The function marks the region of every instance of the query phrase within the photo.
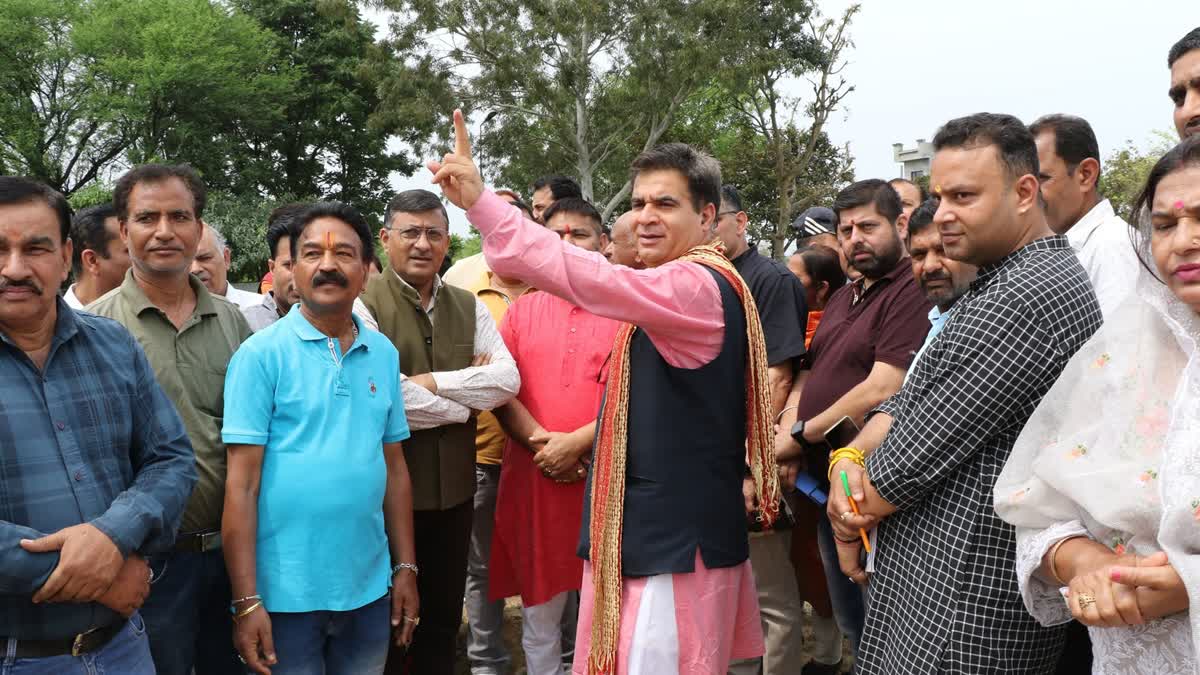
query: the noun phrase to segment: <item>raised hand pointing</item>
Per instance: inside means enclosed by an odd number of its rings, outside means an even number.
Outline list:
[[[455,135],[455,148],[453,153],[445,155],[441,162],[430,161],[427,166],[433,174],[432,182],[438,184],[448,199],[457,206],[463,209],[469,209],[480,197],[484,189],[481,176],[471,157],[471,149],[469,136],[461,110],[455,109],[453,116]]]

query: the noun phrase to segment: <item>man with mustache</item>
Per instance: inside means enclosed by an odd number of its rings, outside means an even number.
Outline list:
[[[838,241],[850,265],[863,276],[837,291],[828,302],[781,417],[775,447],[777,458],[793,477],[803,461],[807,445],[821,443],[826,432],[847,416],[861,426],[867,413],[901,388],[907,369],[929,330],[925,318],[931,308],[912,274],[904,246],[908,219],[903,215],[901,199],[893,187],[881,179],[869,179],[852,184],[837,195],[833,209],[838,220]],[[833,537],[828,518],[817,510],[817,538],[834,616],[843,633],[850,639],[852,651],[857,649],[864,611],[861,592],[839,571]],[[829,659],[840,658],[841,649],[828,649],[806,670],[810,673],[837,672],[837,664]],[[821,479],[827,475],[819,454],[810,453],[807,471]]]
[[[947,257],[937,229],[930,226],[938,207],[938,199],[928,199],[914,210],[908,222],[908,247],[913,273],[926,297],[933,305],[928,314],[930,329],[921,348],[913,359],[914,363],[919,359],[950,318],[955,304],[967,291],[977,275],[977,267],[968,263],[954,260]]]
[[[154,673],[144,622],[136,611],[150,591],[150,571],[143,556],[170,549],[187,497],[196,479],[191,448],[178,414],[157,383],[142,350],[125,329],[110,320],[71,310],[56,294],[72,260],[72,243],[68,238],[71,210],[62,195],[30,179],[0,176],[0,391],[0,569],[0,642],[6,649],[3,671],[31,673],[107,672],[146,675]]]
[[[388,256],[390,270],[369,283],[360,303],[360,315],[369,326],[378,328],[399,351],[405,409],[413,434],[403,449],[412,478],[417,564],[422,571],[418,581],[423,613],[407,654],[394,647],[388,659],[388,673],[412,673],[422,675],[451,675],[455,664],[457,634],[461,621],[474,508],[477,414],[508,402],[520,390],[520,376],[485,303],[469,291],[444,284],[437,273],[449,249],[450,238],[447,212],[437,196],[426,190],[410,190],[397,194],[389,203],[380,237]]]
[[[225,371],[233,354],[251,332],[237,305],[214,295],[189,271],[203,233],[202,215],[207,197],[204,183],[189,165],[146,164],[134,168],[119,179],[113,195],[122,239],[126,244],[133,264],[122,285],[86,307],[89,312],[114,319],[126,327],[143,347],[160,385],[180,413],[194,449],[199,479],[193,491],[172,553],[151,558],[151,567],[160,577],[143,609],[156,668],[161,675],[183,675],[233,672],[239,666],[234,658],[228,602],[231,592],[221,551],[220,527],[226,475],[226,449],[221,440]]]
[[[1168,66],[1170,70],[1170,88],[1168,93],[1174,105],[1174,123],[1181,139],[1200,133],[1200,26],[1193,29],[1170,48],[1168,55]]]
[[[295,217],[308,206],[304,204],[295,203],[281,206],[273,210],[268,219],[267,228],[267,242],[270,255],[268,267],[273,279],[273,287],[263,295],[262,303],[241,309],[252,331],[258,332],[288,314],[292,306],[300,300],[294,285],[292,272],[293,260],[290,249],[291,238],[288,230]]]
[[[365,328],[351,311],[366,279],[373,255],[371,230],[357,210],[338,202],[315,203],[290,220],[288,239],[299,306],[282,319],[246,341],[229,366],[223,438],[229,447],[229,474],[222,531],[233,592],[231,611],[236,612],[235,646],[252,672],[382,674],[392,633],[397,644],[406,644],[419,621],[410,483],[401,442],[409,437],[396,365],[398,354],[385,336]]]
[[[72,309],[80,309],[121,284],[131,264],[126,246],[120,236],[118,219],[110,202],[84,209],[76,214],[71,227],[72,253],[72,273],[74,281],[62,296]]]
[[[1131,238],[1131,228],[1114,210],[1111,203],[1099,193],[1099,183],[1101,172],[1099,144],[1090,124],[1080,117],[1053,113],[1039,118],[1028,128],[1035,138],[1038,150],[1040,187],[1048,225],[1056,233],[1065,235],[1088,273],[1105,316],[1114,312],[1136,284],[1141,268]]]

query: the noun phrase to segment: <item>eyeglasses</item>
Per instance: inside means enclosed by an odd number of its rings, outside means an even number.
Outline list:
[[[717,214],[717,218],[719,218],[725,215],[735,215],[741,211],[725,211],[723,212],[718,212]]]
[[[449,236],[447,231],[435,228],[422,228],[418,227],[402,228],[389,227],[385,229],[393,232],[404,241],[410,243],[415,243],[424,235],[430,244],[440,244]]]

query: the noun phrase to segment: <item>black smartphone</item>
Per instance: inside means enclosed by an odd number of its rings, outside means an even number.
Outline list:
[[[858,426],[850,416],[844,416],[833,426],[824,432],[823,436],[829,444],[834,449],[845,447],[851,443],[858,434],[860,430]]]

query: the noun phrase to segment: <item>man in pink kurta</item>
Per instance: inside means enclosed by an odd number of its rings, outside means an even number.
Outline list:
[[[562,668],[562,628],[568,607],[568,592],[581,589],[582,561],[575,552],[583,508],[587,458],[591,453],[596,417],[603,391],[603,376],[619,322],[595,315],[549,293],[533,292],[511,305],[499,329],[521,372],[528,374],[515,401],[496,412],[511,437],[504,448],[490,560],[490,594],[496,599],[520,594],[523,606],[523,643],[529,675],[560,675]],[[548,230],[582,249],[600,252],[606,244],[599,212],[589,203],[576,197],[557,201],[543,215]]]
[[[705,444],[694,429],[711,428],[744,413],[745,409],[713,403],[722,397],[745,402],[746,377],[729,366],[731,350],[744,366],[746,338],[731,327],[746,328],[744,308],[729,281],[699,262],[677,260],[706,242],[720,199],[720,171],[714,160],[678,143],[654,149],[634,163],[633,206],[639,256],[649,267],[642,271],[608,263],[602,255],[566,244],[485,189],[472,161],[464,121],[456,112],[457,151],[430,166],[447,197],[462,208],[483,236],[483,251],[494,271],[521,279],[580,308],[637,326],[631,359],[653,359],[658,377],[633,368],[630,388],[638,393],[661,387],[673,401],[687,400],[692,409],[647,423],[637,405],[654,406],[651,399],[631,404],[630,461],[625,502],[619,638],[613,672],[634,675],[656,673],[725,674],[731,659],[756,657],[764,651],[756,595],[748,558],[741,484],[746,429],[727,423],[721,434],[734,440],[703,463],[688,451]],[[595,662],[589,667],[595,591],[590,582],[591,565],[585,564],[574,673],[595,672]],[[635,433],[686,436],[688,448],[671,440],[657,449],[634,441]],[[700,379],[715,366],[732,377],[712,380],[713,386],[681,390],[679,383]],[[665,460],[680,473],[672,480],[650,480],[641,470],[661,475],[661,467],[648,464]],[[635,504],[646,498],[661,497],[664,508],[646,509]],[[648,527],[664,534],[661,541],[643,537]],[[580,550],[586,554],[588,537],[585,524]],[[683,527],[659,527],[677,522]]]

